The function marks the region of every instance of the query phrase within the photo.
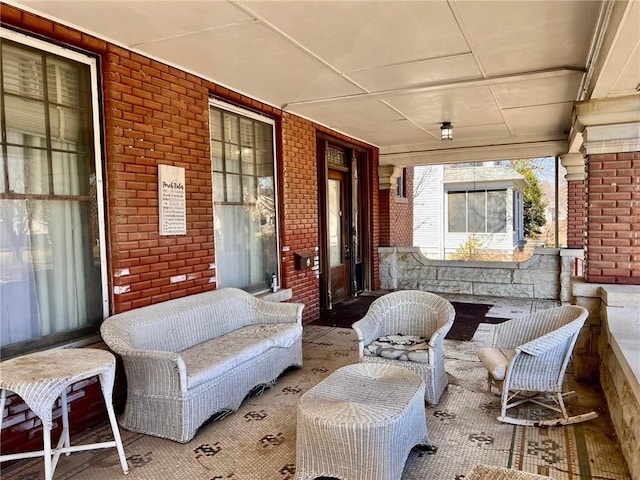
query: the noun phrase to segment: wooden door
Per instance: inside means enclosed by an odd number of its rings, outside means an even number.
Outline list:
[[[349,218],[347,187],[348,173],[338,170],[329,170],[327,181],[327,230],[326,235],[327,243],[326,248],[328,264],[330,275],[330,298],[331,304],[337,303],[349,296],[349,272],[350,268],[349,257],[349,238],[348,234]]]

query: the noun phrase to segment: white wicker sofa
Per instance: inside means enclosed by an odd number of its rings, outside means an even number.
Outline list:
[[[288,366],[302,366],[302,304],[275,303],[263,301],[239,289],[226,288],[148,306],[114,315],[105,320],[101,327],[101,334],[106,344],[116,353],[122,356],[127,380],[127,397],[124,413],[119,419],[120,425],[129,430],[165,438],[185,443],[191,440],[199,427],[215,413],[237,410],[245,397],[255,386],[272,384]]]

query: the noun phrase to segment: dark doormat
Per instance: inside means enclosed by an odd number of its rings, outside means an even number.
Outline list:
[[[492,305],[455,302],[451,302],[456,312],[456,316],[452,327],[445,338],[453,340],[470,341],[475,333],[479,323],[501,323],[507,319],[484,317]],[[363,317],[374,300],[380,296],[377,295],[362,295],[357,297],[349,298],[338,304],[331,310],[322,311],[319,319],[313,323],[314,325],[333,326],[344,328],[351,328],[352,324]]]
[[[335,305],[333,309],[321,312],[320,318],[312,324],[314,325],[333,326],[344,328],[351,328],[352,324],[363,317],[366,313],[369,307],[374,300],[380,296],[377,295],[359,295],[361,296],[349,298]]]
[[[506,319],[490,317],[486,317],[486,314],[493,305],[469,303],[451,302],[456,312],[456,315],[452,326],[445,338],[451,340],[470,341],[473,337],[478,327],[479,323],[488,323],[495,324],[504,322]]]

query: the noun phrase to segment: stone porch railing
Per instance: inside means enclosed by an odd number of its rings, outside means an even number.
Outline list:
[[[537,248],[528,260],[521,262],[505,262],[497,261],[491,262],[432,260],[425,257],[417,247],[379,247],[379,251],[381,288],[390,290],[399,289],[413,289],[444,293],[517,298],[560,299],[562,262],[559,249]]]
[[[572,289],[575,303],[589,309],[592,338],[590,347],[594,350],[591,356],[592,363],[597,362],[599,378],[607,403],[612,422],[622,451],[633,479],[640,479],[640,286],[630,285],[589,284],[582,279],[573,279]],[[585,356],[581,354],[582,366],[590,362],[585,362]],[[577,345],[575,349],[586,348],[585,344]],[[600,329],[602,334],[594,335]]]

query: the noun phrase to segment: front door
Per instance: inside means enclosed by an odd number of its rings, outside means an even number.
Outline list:
[[[349,283],[350,264],[349,259],[349,240],[348,231],[349,221],[346,185],[348,176],[345,172],[337,170],[329,170],[327,184],[327,255],[330,277],[330,301],[332,305],[343,300],[350,294]]]

